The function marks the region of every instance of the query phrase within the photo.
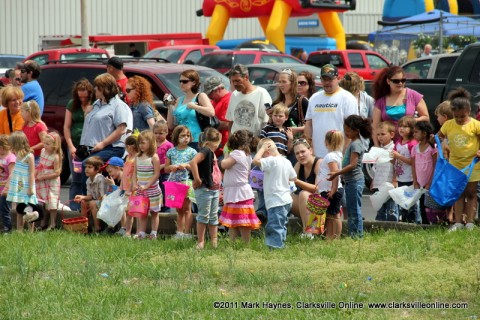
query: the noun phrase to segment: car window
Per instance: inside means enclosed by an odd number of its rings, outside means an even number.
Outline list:
[[[245,64],[243,65],[254,63],[255,61],[255,54],[235,54],[234,57],[233,65],[230,65],[229,69],[230,68],[234,65],[239,64]]]
[[[147,53],[144,57],[149,58],[160,58],[168,60],[168,61],[176,63],[180,58],[184,51],[182,48],[182,50],[178,49],[164,49],[160,50],[153,50]]]
[[[361,54],[359,53],[348,53],[348,57],[352,68],[365,68],[365,65]]]
[[[366,57],[369,65],[371,69],[382,69],[389,66],[388,65],[387,62],[382,59],[376,55],[370,54],[366,54]]]
[[[340,54],[333,54],[323,53],[321,54],[313,54],[309,56],[307,62],[308,64],[316,66],[320,68],[324,65],[327,64],[331,64],[339,68],[343,68],[344,66],[344,62]]]
[[[60,58],[60,60],[67,60],[86,59],[93,59],[104,58],[108,58],[106,54],[102,53],[96,53],[86,52],[84,53],[76,53],[62,54]]]
[[[249,78],[252,83],[256,85],[271,84],[273,84],[277,82],[278,74],[279,73],[274,70],[262,68],[253,68],[249,67]]]
[[[196,64],[201,57],[202,55],[200,51],[201,50],[194,50],[187,55],[184,60],[184,63],[191,60],[192,64]]]
[[[428,73],[432,63],[432,59],[424,59],[426,60],[416,61],[411,63],[403,67],[405,74],[406,78],[411,79],[426,79],[428,75]]]
[[[232,55],[231,53],[229,54],[217,54],[205,55],[200,59],[199,60],[197,64],[199,65],[208,67],[214,69],[226,69],[228,70],[232,68]]]
[[[437,79],[438,78],[448,78],[449,73],[452,67],[456,60],[457,60],[458,56],[450,56],[446,57],[441,57],[437,63],[437,66],[434,77]]]
[[[46,55],[39,55],[31,58],[30,60],[36,61],[39,65],[43,65],[47,63],[48,61],[48,55],[44,54]]]
[[[8,57],[0,57],[0,68],[15,68],[17,62],[22,62],[23,59],[22,58]]]

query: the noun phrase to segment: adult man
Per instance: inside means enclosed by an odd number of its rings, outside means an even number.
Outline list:
[[[24,97],[23,101],[26,102],[31,100],[35,100],[38,104],[40,108],[40,114],[43,115],[44,105],[44,97],[42,89],[40,85],[37,80],[41,72],[41,69],[37,62],[32,60],[28,60],[23,63],[16,64],[19,70],[20,68],[21,76],[21,82],[25,84],[20,87],[24,93]]]
[[[223,146],[227,143],[229,134],[229,122],[226,118],[226,115],[230,100],[231,94],[225,87],[221,79],[215,76],[211,76],[206,79],[204,83],[204,91],[212,101],[215,109],[215,113],[216,117],[220,120],[220,126],[217,128],[222,135],[222,139],[220,147],[216,151],[217,156],[221,156],[223,153]]]
[[[117,84],[121,90],[123,95],[121,98],[128,104],[128,101],[126,93],[126,88],[128,79],[124,73],[123,72],[123,67],[124,65],[122,59],[116,56],[115,56],[108,59],[107,64],[107,72],[113,76],[116,80]]]
[[[349,92],[339,86],[338,71],[336,67],[328,63],[321,68],[321,78],[323,86],[323,90],[316,93],[309,99],[309,106],[305,118],[306,121],[304,133],[306,137],[312,138],[315,156],[323,158],[328,152],[324,143],[326,133],[331,130],[339,130],[343,132],[343,127],[344,119],[353,114],[358,114],[357,102],[355,97]]]
[[[135,44],[134,43],[130,43],[129,47],[129,51],[128,55],[132,56],[133,57],[141,57],[141,54],[138,49],[137,51]]]
[[[432,48],[433,47],[429,44],[425,44],[423,53],[420,55],[423,57],[428,56],[432,56],[431,52]]]
[[[268,119],[265,108],[265,104],[271,105],[272,99],[265,88],[253,86],[250,81],[247,67],[238,63],[229,71],[230,80],[235,89],[231,96],[226,116],[226,120],[231,121],[229,125],[231,133],[241,129],[247,130],[258,136],[263,126],[267,123]]]

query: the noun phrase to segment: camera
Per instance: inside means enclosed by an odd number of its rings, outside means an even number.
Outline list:
[[[167,104],[176,100],[174,98],[171,94],[167,94],[166,96],[165,94],[164,100],[163,100],[165,104]]]

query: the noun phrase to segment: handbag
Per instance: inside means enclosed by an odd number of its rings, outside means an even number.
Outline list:
[[[206,116],[195,110],[197,120],[200,127],[203,132],[206,128],[211,127],[216,129],[220,126],[220,122],[218,118],[215,115],[211,117]],[[198,104],[198,95],[195,96],[194,102]]]
[[[424,202],[425,207],[434,210],[446,210],[446,207],[442,206],[435,201],[430,194],[429,190],[428,192],[425,193]]]
[[[453,205],[460,197],[466,187],[475,165],[479,161],[478,157],[474,157],[469,166],[461,170],[458,169],[452,165],[444,158],[440,140],[439,140],[438,135],[435,135],[438,151],[438,157],[435,168],[431,186],[429,191],[431,196],[440,206],[449,207]]]
[[[150,203],[149,198],[143,195],[144,194],[137,193],[136,195],[132,195],[130,196],[127,210],[128,215],[134,217],[138,218],[147,217],[150,207]]]

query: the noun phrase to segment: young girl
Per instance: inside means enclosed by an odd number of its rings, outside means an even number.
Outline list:
[[[342,163],[342,169],[338,171],[330,173],[327,180],[332,181],[339,175],[343,175],[345,186],[346,205],[348,209],[348,223],[349,235],[353,238],[359,238],[363,237],[363,222],[361,208],[362,193],[364,188],[365,183],[362,168],[362,160],[365,148],[359,136],[366,138],[370,138],[372,129],[369,120],[356,115],[351,115],[344,120],[344,135],[351,141],[346,150],[344,156]]]
[[[122,179],[120,189],[126,192],[126,196],[130,196],[132,187],[132,183],[135,167],[135,161],[138,151],[137,135],[131,135],[125,139],[125,143],[127,155],[124,163],[124,167]],[[117,233],[122,236],[129,237],[131,236],[131,232],[133,220],[131,216],[124,214],[121,223],[122,227]]]
[[[40,160],[40,154],[43,147],[43,141],[47,133],[47,127],[40,117],[40,110],[39,106],[36,101],[32,100],[27,102],[23,103],[20,109],[22,118],[24,119],[24,125],[22,130],[25,134],[27,138],[32,152],[33,152],[35,159],[36,166]]]
[[[458,88],[449,94],[454,119],[446,121],[438,134],[439,138],[443,139],[447,138],[450,150],[449,161],[452,165],[461,170],[469,165],[479,150],[480,146],[480,122],[470,116],[471,108],[470,100],[471,96],[469,92],[462,88]],[[474,227],[474,218],[477,205],[476,191],[477,185],[480,180],[480,163],[476,163],[465,190],[455,204],[454,207],[455,224],[450,228],[450,231],[456,231],[465,228],[471,231]],[[466,214],[466,225],[462,224],[462,217]]]
[[[416,121],[413,116],[403,116],[398,122],[398,131],[400,138],[395,144],[392,154],[394,161],[394,180],[398,185],[398,187],[405,186],[411,186],[413,183],[411,151],[418,142],[413,138],[414,128]],[[402,217],[402,222],[419,223],[429,223],[423,220],[419,212],[418,205],[414,205],[408,210],[399,207],[399,213]]]
[[[162,197],[162,193],[159,186],[158,181],[160,173],[160,164],[158,156],[156,153],[156,143],[154,135],[151,130],[146,130],[141,132],[138,138],[139,152],[138,156],[135,159],[134,172],[132,182],[132,186],[138,193],[148,197],[150,202],[151,224],[151,232],[148,239],[157,239],[157,234],[159,222],[158,213],[161,209]],[[148,217],[139,218],[140,225],[137,231],[137,238],[142,239],[146,237],[145,233],[147,225],[147,221]]]
[[[168,179],[169,174],[166,173],[165,168],[166,158],[166,154],[168,150],[174,147],[172,143],[167,140],[168,130],[168,126],[166,122],[161,120],[156,122],[153,127],[153,132],[155,136],[157,145],[157,154],[159,158],[161,171],[160,172],[160,187],[162,191],[163,197],[163,202],[165,205],[165,188],[163,183]],[[162,208],[161,212],[170,212],[170,208],[169,208],[164,205]]]
[[[15,164],[13,172],[10,177],[7,189],[7,201],[18,204],[31,204],[36,205],[38,202],[35,191],[35,178],[34,180],[35,168],[34,157],[31,151],[26,135],[23,132],[17,131],[10,135],[9,140],[9,144],[17,160]],[[39,218],[39,212],[31,212],[23,215],[17,213],[17,230],[21,232],[23,231],[24,221],[24,215],[25,215],[25,221],[32,222]]]
[[[196,150],[190,147],[189,144],[192,140],[192,136],[190,131],[186,126],[180,125],[174,129],[172,136],[172,142],[175,147],[168,150],[166,155],[165,172],[170,173],[169,180],[185,184],[190,186],[187,196],[184,201],[182,208],[177,208],[177,229],[175,238],[180,239],[185,239],[192,238],[191,230],[193,217],[192,218],[191,203],[196,201],[192,182],[189,178],[190,162],[196,155]]]
[[[41,152],[39,164],[36,173],[36,189],[38,197],[45,202],[45,208],[50,212],[50,221],[47,230],[52,230],[56,228],[56,219],[61,185],[60,180],[60,176],[62,168],[62,158],[61,139],[58,133],[54,132],[50,132],[44,136],[43,141],[44,147]],[[41,226],[41,227],[46,228],[48,222],[46,214]]]
[[[260,228],[260,221],[255,213],[254,202],[254,195],[251,187],[248,181],[252,160],[250,155],[251,151],[256,150],[256,140],[250,132],[246,130],[238,130],[229,137],[228,144],[230,152],[221,163],[221,167],[225,170],[223,183],[224,189],[223,193],[224,206],[219,220],[221,224],[229,228],[230,239],[234,240],[240,234],[243,241],[247,244],[250,240],[251,230]]]
[[[220,169],[218,168],[217,159],[214,153],[219,146],[222,137],[219,131],[213,128],[207,128],[204,132],[200,134],[199,142],[202,147],[190,162],[190,166],[193,177],[193,186],[195,190],[195,195],[198,207],[197,222],[197,232],[198,238],[197,249],[203,249],[205,244],[205,233],[207,225],[209,230],[212,246],[217,248],[218,203],[219,205],[219,191],[222,179]]]
[[[320,165],[320,171],[317,176],[316,183],[318,187],[318,191],[322,197],[329,199],[330,204],[327,210],[327,215],[325,225],[325,232],[326,238],[332,240],[340,237],[342,229],[342,222],[340,219],[340,209],[343,192],[342,184],[338,176],[331,181],[328,181],[327,178],[329,173],[338,171],[342,163],[342,152],[344,140],[342,131],[331,130],[326,133],[325,140],[325,144],[329,152],[327,154]]]
[[[5,233],[10,232],[12,227],[10,209],[11,211],[11,206],[10,202],[7,202],[6,194],[9,178],[14,169],[16,158],[14,154],[10,150],[10,146],[8,143],[8,135],[0,135],[0,215],[2,216],[3,226],[3,232]]]

